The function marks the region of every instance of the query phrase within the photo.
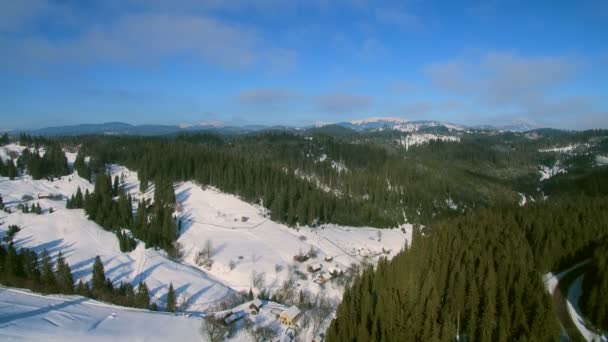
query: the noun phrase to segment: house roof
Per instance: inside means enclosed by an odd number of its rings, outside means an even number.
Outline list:
[[[256,298],[251,304],[258,308],[260,308],[262,305],[262,301],[260,299]]]
[[[289,319],[293,321],[300,313],[300,310],[294,305],[283,311],[283,314],[287,316]]]

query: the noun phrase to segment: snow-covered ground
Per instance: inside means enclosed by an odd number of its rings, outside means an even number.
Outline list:
[[[455,136],[450,136],[431,134],[410,134],[396,141],[401,145],[405,147],[407,151],[411,146],[415,146],[429,143],[431,141],[457,142],[460,142],[460,138]]]
[[[23,290],[0,288],[0,340],[5,341],[123,341],[193,341],[202,339],[199,330],[201,322],[200,318],[128,308],[110,305],[79,296],[43,296]]]
[[[576,150],[579,146],[579,144],[573,144],[565,146],[539,149],[539,152],[549,152],[566,153],[570,153]]]
[[[70,265],[76,280],[89,280],[95,255],[101,257],[108,277],[115,283],[122,281],[135,284],[145,280],[154,302],[164,307],[169,283],[173,283],[181,309],[201,314],[228,298],[237,291],[248,291],[251,287],[257,294],[262,288],[274,293],[289,279],[295,279],[293,290],[316,295],[322,293],[333,299],[341,298],[343,286],[328,274],[333,271],[347,271],[352,264],[373,263],[381,256],[392,257],[411,241],[412,226],[407,225],[394,229],[359,228],[330,225],[292,228],[270,220],[264,207],[247,203],[235,196],[189,182],[175,184],[177,206],[176,217],[181,220],[181,233],[178,241],[183,247],[184,257],[182,263],[169,259],[164,251],[147,249],[141,241],[131,253],[121,253],[115,234],[88,220],[83,209],[65,209],[66,199],[79,189],[93,191],[93,185],[75,173],[53,180],[34,180],[27,175],[11,180],[0,176],[0,193],[12,213],[0,212],[0,236],[4,235],[9,225],[15,224],[23,228],[14,236],[15,246],[40,252],[45,249],[54,257],[61,251]],[[155,324],[156,316],[134,310],[118,309],[78,297],[60,298],[11,291],[0,293],[0,327],[0,337],[49,340],[44,336],[54,336],[61,340],[78,339],[89,335],[86,327],[94,326],[89,336],[102,339],[113,335],[128,336],[132,332],[140,332],[132,339],[149,340],[148,336],[165,336],[154,332],[156,327],[174,324],[172,315],[158,315],[159,324]],[[124,189],[136,200],[153,198],[153,183],[143,195],[139,190],[137,173],[119,165],[108,165],[107,172],[122,179]],[[112,310],[121,310],[133,316],[132,322],[101,329]],[[207,239],[212,243],[212,267],[198,266],[195,255],[206,245]],[[41,215],[21,213],[17,205],[39,203],[43,210]],[[302,263],[294,262],[295,254],[306,254],[312,250],[317,255]],[[187,320],[185,325],[198,337],[198,322],[193,323]],[[8,149],[0,147],[0,151],[13,151],[18,154],[24,149],[15,144]],[[151,319],[154,327],[148,330],[139,323]],[[72,165],[77,153],[66,152],[68,162]],[[321,269],[313,273],[307,269],[321,265]],[[91,312],[80,317],[77,310]],[[50,195],[62,195],[56,199],[44,198]],[[104,307],[98,312],[89,307]],[[117,313],[118,319],[127,314]],[[35,327],[25,332],[28,325]],[[11,304],[1,305],[11,299]],[[322,274],[326,281],[319,281]]]
[[[554,166],[550,167],[543,165],[541,165],[539,170],[540,176],[540,181],[542,181],[550,179],[550,178],[559,174],[563,174],[567,173],[567,170],[558,162],[556,162]]]
[[[597,155],[595,159],[595,166],[604,166],[608,165],[608,156],[601,155]]]
[[[315,228],[306,227],[290,228],[270,220],[265,215],[263,208],[249,204],[232,195],[226,194],[209,187],[203,188],[191,182],[186,182],[179,185],[176,190],[176,199],[181,205],[183,219],[181,236],[178,240],[184,249],[186,262],[195,265],[196,254],[204,247],[207,240],[211,241],[213,248],[211,274],[236,290],[247,290],[252,287],[252,271],[264,275],[264,287],[268,289],[279,288],[289,277],[289,267],[293,266],[306,275],[308,279],[298,281],[296,287],[316,293],[323,288],[312,281],[316,275],[307,271],[307,266],[321,264],[323,269],[317,273],[334,270],[344,271],[353,263],[358,264],[368,257],[373,262],[381,255],[392,256],[402,249],[406,241],[411,241],[411,226],[404,227],[405,233],[398,229],[353,228],[328,225]],[[307,254],[312,247],[318,256],[303,263],[294,262],[295,254]],[[335,296],[341,296],[341,290],[329,282],[324,285],[325,293]]]
[[[71,266],[76,280],[81,279],[86,281],[90,278],[92,266],[95,256],[99,255],[102,259],[108,277],[116,283],[122,281],[136,284],[144,280],[149,288],[154,299],[162,306],[171,281],[176,289],[176,294],[186,301],[187,310],[201,311],[205,309],[233,292],[233,291],[197,268],[177,263],[167,258],[164,252],[153,249],[147,249],[140,243],[136,249],[129,253],[121,253],[115,234],[104,230],[94,222],[87,219],[83,209],[65,209],[65,200],[36,199],[40,195],[60,193],[65,197],[75,192],[77,188],[92,190],[92,185],[75,173],[55,181],[33,180],[28,176],[11,181],[5,178],[0,178],[0,191],[7,206],[13,210],[12,214],[0,213],[0,234],[4,234],[9,225],[15,224],[22,228],[15,236],[14,240],[17,247],[31,249],[39,253],[45,248],[54,257],[61,251]],[[28,203],[39,203],[43,210],[43,215],[25,214],[16,208],[18,204],[23,203],[22,195],[29,195],[35,198]],[[52,207],[53,214],[47,210]]]

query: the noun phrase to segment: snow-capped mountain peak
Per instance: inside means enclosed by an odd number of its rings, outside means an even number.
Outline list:
[[[409,120],[397,117],[369,117],[371,118],[367,118],[355,120],[350,121],[351,124],[358,125],[372,123],[405,123],[409,121]]]

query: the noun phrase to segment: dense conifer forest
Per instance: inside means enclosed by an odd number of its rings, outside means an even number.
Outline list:
[[[559,340],[560,327],[548,294],[543,287],[542,274],[588,258],[598,237],[608,237],[608,201],[604,198],[576,197],[570,199],[518,207],[483,210],[429,226],[418,231],[411,247],[389,261],[382,261],[376,269],[368,268],[346,292],[328,334],[328,341],[441,341],[452,340],[458,336],[474,341]],[[598,319],[605,319],[605,306],[599,301],[587,300],[588,304]],[[605,269],[595,269],[605,277]],[[596,256],[604,255],[598,249]],[[603,266],[598,259],[597,267]]]

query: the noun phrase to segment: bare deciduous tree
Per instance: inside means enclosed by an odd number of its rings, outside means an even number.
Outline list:
[[[258,273],[254,270],[252,270],[251,281],[252,279],[252,287],[261,290],[265,285],[265,273]]]
[[[229,332],[229,328],[224,323],[221,319],[216,317],[212,315],[207,315],[203,320],[201,328],[201,333],[208,341],[213,342],[219,342],[224,341],[225,337]]]

